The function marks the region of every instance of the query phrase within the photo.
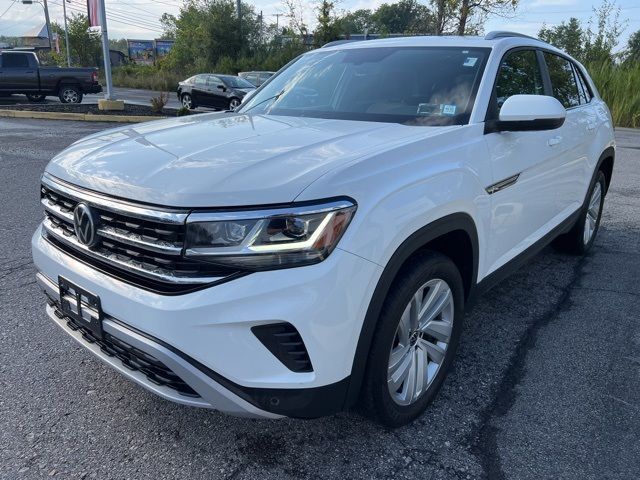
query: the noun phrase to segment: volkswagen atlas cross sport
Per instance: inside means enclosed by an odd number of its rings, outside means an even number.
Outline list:
[[[245,416],[312,418],[359,406],[375,420],[389,426],[403,425],[420,415],[436,395],[453,364],[466,306],[481,292],[550,241],[567,252],[585,253],[594,243],[613,169],[614,141],[611,115],[584,67],[565,53],[538,40],[503,31],[483,37],[413,37],[337,44],[301,55],[271,78],[237,110],[134,125],[101,132],[74,143],[50,162],[42,176],[41,199],[46,214],[32,241],[38,281],[47,296],[47,316],[83,346],[125,376],[168,400]]]

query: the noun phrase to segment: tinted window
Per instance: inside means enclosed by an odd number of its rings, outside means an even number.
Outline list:
[[[544,95],[544,86],[540,69],[535,51],[531,50],[521,50],[509,54],[502,62],[498,75],[496,83],[496,96],[498,107],[501,107],[505,100],[511,96],[519,94]]]
[[[585,104],[590,102],[592,97],[588,86],[587,85],[586,81],[583,76],[578,67],[574,64],[573,66],[579,89],[580,103]]]
[[[223,82],[230,88],[238,88],[242,89],[247,88],[255,88],[253,84],[244,79],[240,77],[232,76],[226,76],[222,78]]]
[[[5,68],[28,68],[29,66],[28,56],[19,54],[3,54],[2,57],[2,66]]]
[[[484,48],[436,47],[392,47],[376,48],[362,47],[339,50],[319,50],[302,56],[273,79],[241,108],[240,112],[251,111],[264,114],[401,123],[415,125],[447,125],[467,123],[489,50]]]
[[[225,86],[222,82],[218,77],[210,75],[209,77],[208,75],[208,79],[207,83],[210,88],[216,88],[219,86]]]
[[[205,85],[207,80],[205,79],[208,78],[204,75],[198,75],[194,77],[194,81],[193,83],[198,86],[203,86]]]
[[[544,52],[544,57],[549,73],[552,86],[553,95],[567,108],[578,106],[580,101],[578,88],[571,64],[568,60],[557,55]]]

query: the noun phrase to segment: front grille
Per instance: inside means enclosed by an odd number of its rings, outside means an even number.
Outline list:
[[[60,248],[98,267],[120,271],[132,278],[135,285],[146,288],[151,286],[153,290],[165,291],[188,290],[198,285],[207,285],[239,272],[232,269],[185,258],[183,252],[186,229],[185,221],[189,212],[154,209],[129,204],[57,183],[45,175],[41,189],[41,202],[45,208],[44,233]],[[79,241],[74,230],[74,210],[80,201],[89,205],[96,214],[99,242],[90,248]]]
[[[53,304],[55,315],[62,319],[66,319],[68,327],[74,331],[80,331],[84,340],[89,343],[98,345],[103,353],[110,357],[118,358],[126,369],[143,373],[149,381],[156,385],[168,387],[176,391],[181,395],[197,399],[201,396],[196,392],[170,369],[160,361],[154,357],[105,332],[103,338],[97,338],[91,331],[76,324],[62,313],[56,304]]]

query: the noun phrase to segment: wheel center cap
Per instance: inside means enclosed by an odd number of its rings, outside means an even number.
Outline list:
[[[415,331],[410,335],[409,342],[410,340],[410,345],[412,346],[416,344],[419,337],[419,333],[416,331]]]

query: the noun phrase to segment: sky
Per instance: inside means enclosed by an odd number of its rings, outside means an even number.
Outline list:
[[[554,26],[574,16],[580,19],[585,25],[592,15],[593,7],[599,6],[602,0],[521,0],[516,13],[508,18],[492,17],[485,23],[485,32],[493,30],[508,30],[536,36],[542,25]],[[106,0],[108,15],[109,38],[149,39],[160,38],[161,32],[159,17],[165,12],[178,14],[181,0]],[[25,36],[36,29],[40,29],[44,23],[44,10],[41,4],[22,5],[22,0],[0,0],[0,35],[11,36]],[[621,19],[629,22],[617,49],[624,48],[630,34],[640,29],[640,0],[617,0],[616,4],[621,8]],[[277,13],[284,13],[285,9],[280,0],[249,0],[258,12],[262,10],[266,22],[275,22]],[[383,3],[393,3],[394,0],[342,0],[336,2],[338,11],[365,8],[375,8]],[[62,0],[48,0],[51,19],[62,24],[63,17]],[[73,12],[86,12],[86,0],[67,0],[68,16]],[[306,22],[313,28],[315,13],[312,6],[315,2],[302,2],[308,6]],[[280,23],[287,22],[286,17],[280,17]],[[428,3],[428,0],[418,0],[422,3]]]

